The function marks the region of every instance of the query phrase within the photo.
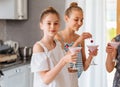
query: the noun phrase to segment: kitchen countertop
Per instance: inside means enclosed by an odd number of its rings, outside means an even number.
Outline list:
[[[18,60],[12,63],[4,64],[0,64],[0,70],[4,71],[16,68],[17,67],[25,65],[30,64],[30,58],[29,58],[25,60]],[[29,59],[29,60],[28,61],[28,59]]]

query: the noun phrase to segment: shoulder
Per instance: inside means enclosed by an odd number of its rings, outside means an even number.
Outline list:
[[[33,53],[45,52],[44,51],[44,50],[42,46],[37,42],[36,42],[33,47]]]

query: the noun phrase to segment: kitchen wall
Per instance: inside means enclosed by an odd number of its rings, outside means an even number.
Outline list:
[[[0,39],[5,40],[3,41],[8,40],[18,41],[21,47],[22,46],[31,46],[42,37],[43,33],[42,32],[39,28],[39,19],[41,11],[45,8],[49,6],[52,6],[60,13],[62,21],[61,22],[61,29],[65,28],[64,27],[63,17],[65,6],[65,0],[28,0],[29,5],[28,8],[28,20],[18,20],[20,21],[16,20],[0,20]]]
[[[5,34],[6,36],[6,27],[5,29],[6,25],[5,27],[6,23],[4,20],[0,20],[0,40],[5,40],[6,38]]]

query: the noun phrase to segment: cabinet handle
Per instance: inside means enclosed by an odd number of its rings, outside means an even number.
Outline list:
[[[4,76],[4,75],[1,69],[0,71],[0,75]]]
[[[16,72],[20,72],[20,69],[17,69]]]

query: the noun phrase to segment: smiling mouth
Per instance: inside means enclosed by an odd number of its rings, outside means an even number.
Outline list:
[[[51,32],[57,32],[55,30],[51,30]]]

